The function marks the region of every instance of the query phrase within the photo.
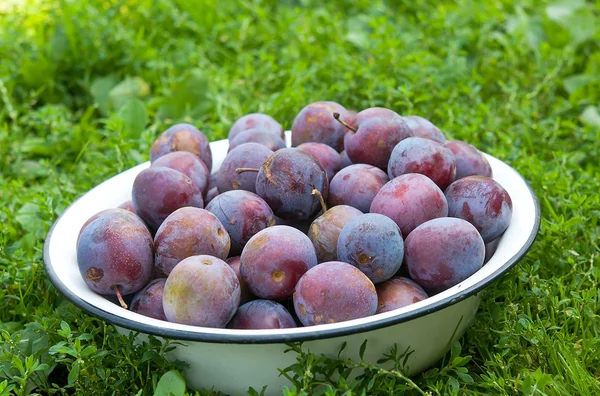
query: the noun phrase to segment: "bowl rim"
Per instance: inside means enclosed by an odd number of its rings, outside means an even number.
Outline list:
[[[435,302],[395,316],[385,317],[365,323],[359,323],[344,327],[329,329],[319,329],[318,326],[311,332],[292,334],[287,333],[273,334],[218,334],[160,327],[156,325],[134,321],[97,307],[77,295],[62,282],[54,269],[50,256],[50,242],[55,228],[65,213],[81,199],[85,194],[73,201],[54,222],[46,237],[43,250],[43,259],[46,272],[51,282],[70,302],[92,315],[119,327],[134,331],[169,339],[211,343],[246,344],[271,344],[306,341],[339,337],[366,332],[416,319],[440,310],[464,300],[478,293],[501,277],[519,262],[526,254],[533,244],[539,232],[541,221],[541,213],[539,201],[530,184],[513,168],[509,164],[503,163],[514,171],[527,187],[534,206],[534,224],[526,241],[516,253],[487,277],[479,282]],[[120,176],[118,174],[104,181]]]

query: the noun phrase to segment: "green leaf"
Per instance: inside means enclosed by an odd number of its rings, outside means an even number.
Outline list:
[[[124,133],[127,135],[132,137],[137,136],[143,131],[148,121],[148,119],[144,103],[140,99],[132,98],[125,103],[120,109],[118,115],[123,120],[124,126]]]
[[[33,203],[27,202],[17,211],[15,218],[24,230],[30,232],[34,232],[39,229],[40,215],[40,211],[39,206]]]
[[[593,127],[600,128],[600,113],[599,113],[597,108],[593,106],[588,106],[581,115],[580,118],[583,123],[587,125],[589,125]]]
[[[367,344],[367,340],[365,340],[361,345],[360,347],[359,354],[361,360],[364,360],[364,353],[366,349]]]
[[[176,370],[171,370],[164,374],[161,378],[158,383],[155,391],[153,396],[182,396],[185,394],[186,384],[185,380],[181,374]]]
[[[68,376],[68,384],[70,385],[74,384],[77,380],[79,376],[80,369],[80,365],[78,363],[74,363],[73,366],[72,366]]]
[[[89,356],[93,354],[97,351],[97,349],[94,345],[90,345],[88,346],[82,350],[81,355],[84,358]]]
[[[128,78],[123,81],[110,90],[109,95],[109,104],[112,109],[117,110],[124,106],[130,99],[137,98],[142,98],[150,94],[150,87],[144,80],[138,77],[131,78]]]
[[[109,99],[109,95],[111,91],[117,83],[116,77],[112,76],[104,76],[106,77],[101,77],[94,80],[90,87],[90,92],[101,113],[105,116],[108,115],[109,109],[108,105]]]
[[[170,94],[164,100],[158,111],[158,117],[165,119],[177,120],[187,117],[195,118],[201,115],[210,105],[207,94],[208,90],[207,78],[201,70],[197,69],[190,70],[174,83],[170,90]]]
[[[587,85],[598,80],[598,77],[588,74],[578,74],[567,77],[562,81],[566,91],[570,94]]]
[[[568,20],[572,15],[575,11],[585,6],[585,0],[565,0],[558,2],[554,3],[546,7],[546,15],[552,20],[558,22],[562,22]]]

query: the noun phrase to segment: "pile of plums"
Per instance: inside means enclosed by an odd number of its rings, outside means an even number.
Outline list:
[[[82,276],[91,289],[102,295],[112,296],[125,308],[153,318],[195,326],[241,329],[274,329],[342,322],[394,310],[420,301],[460,283],[480,269],[485,262],[487,244],[500,237],[511,223],[512,201],[506,190],[492,178],[492,169],[482,152],[464,141],[449,141],[433,123],[419,116],[401,116],[387,108],[371,108],[355,113],[334,102],[315,102],[303,108],[296,117],[291,128],[291,148],[286,147],[284,129],[273,117],[259,113],[248,114],[236,121],[229,131],[229,150],[220,168],[212,173],[212,155],[207,136],[190,124],[176,124],[160,134],[150,150],[151,165],[138,174],[132,186],[132,201],[96,214],[82,226],[77,245],[77,258]]]

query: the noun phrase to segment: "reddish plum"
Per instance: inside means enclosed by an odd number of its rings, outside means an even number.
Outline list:
[[[224,328],[234,315],[239,305],[240,297],[240,287],[239,282],[232,268],[221,259],[206,255],[198,255],[186,258],[177,265],[169,275],[164,287],[163,298],[163,308],[168,321],[178,323],[197,326],[217,328]]]
[[[396,276],[376,286],[378,298],[378,304],[377,313],[381,313],[390,311],[401,308],[428,298],[427,294],[423,289],[423,288],[409,278],[401,277]]]
[[[370,209],[370,213],[377,213],[385,215],[394,220],[401,230],[404,238],[414,229],[421,224],[429,220],[448,215],[448,205],[445,196],[438,186],[430,179],[424,175],[412,173],[399,176],[393,179],[384,186],[380,190],[373,200]]]
[[[253,300],[239,307],[236,313],[227,326],[232,329],[275,329],[292,328],[297,327],[293,318],[286,308],[281,304],[268,300]]]
[[[337,103],[329,101],[319,101],[308,105],[299,112],[294,121],[291,129],[292,135],[292,146],[296,147],[303,143],[312,142],[316,142],[328,145],[338,152],[344,149],[344,136],[347,131],[345,127],[335,120],[332,113],[339,113],[341,118],[345,120],[351,120],[351,116],[344,107]]]
[[[353,207],[345,205],[338,205],[328,210],[322,215],[313,221],[308,232],[308,236],[314,245],[317,257],[319,263],[337,260],[337,242],[341,231],[347,223],[358,216],[363,214],[361,211]]]
[[[159,278],[151,281],[142,289],[135,294],[130,305],[130,310],[139,314],[149,317],[165,321],[167,320],[165,315],[162,303],[164,286],[167,278]]]
[[[455,157],[456,169],[456,180],[460,179],[467,176],[476,175],[490,177],[492,177],[492,170],[490,164],[482,153],[475,147],[463,141],[452,140],[445,143],[445,144],[453,153]]]
[[[148,225],[152,231],[156,230],[168,216],[176,210],[180,208],[189,206],[203,208],[203,201],[202,192],[198,190],[190,178],[180,172],[170,168],[164,167],[157,167],[151,166],[138,174],[134,181],[132,191],[133,202],[135,209],[138,214]]]
[[[286,145],[285,141],[279,136],[271,132],[258,128],[257,128],[244,131],[238,134],[235,138],[230,141],[228,152],[240,145],[246,143],[257,143],[263,145],[272,151],[276,151],[287,146]]]
[[[261,231],[251,238],[244,248],[241,257],[241,265],[240,272],[244,281],[248,286],[251,292],[258,297],[265,299],[284,300],[291,297],[297,282],[306,271],[317,265],[317,257],[313,246],[309,238],[301,232],[289,226],[272,226]]]
[[[273,152],[263,145],[256,143],[245,143],[238,146],[227,154],[218,172],[217,179],[217,185],[219,193],[223,193],[227,191],[240,189],[252,192],[256,192],[256,188],[257,172],[247,172],[239,173],[235,170],[242,168],[247,168],[256,169],[260,168],[273,153]]]
[[[376,313],[378,300],[376,290],[374,285],[365,274],[350,264],[337,261],[333,261],[320,264],[306,272],[299,281],[293,294],[294,309],[301,323],[306,326],[341,322],[370,316]]]
[[[403,140],[395,147],[391,155],[388,167],[388,176],[392,179],[403,174],[412,173],[418,173],[427,176],[443,190],[454,181],[456,173],[456,168],[454,156],[452,152],[449,148],[438,142],[428,138],[416,137],[412,137]]]
[[[344,148],[350,160],[354,163],[361,163],[373,165],[383,169],[387,167],[390,156],[393,149],[399,142],[413,135],[405,121],[396,113],[391,110],[383,108],[369,108],[358,113],[353,125],[347,125],[348,129],[344,137]],[[335,117],[342,121],[345,121],[341,115],[336,114]]]
[[[437,141],[443,144],[446,142],[446,138],[442,132],[432,123],[428,120],[422,117],[418,116],[405,116],[403,118],[412,132],[413,136],[429,138]]]
[[[237,277],[240,284],[240,306],[256,298],[250,291],[247,286],[244,282],[241,276],[240,270],[241,264],[240,256],[234,256],[227,259],[226,261],[234,271]]]
[[[383,171],[375,166],[364,164],[355,164],[344,168],[337,173],[330,182],[328,203],[330,206],[343,205],[348,205],[356,208],[365,213],[369,211],[373,200],[379,191],[389,180],[387,174]]]
[[[484,241],[488,243],[501,236],[508,227],[512,216],[512,201],[507,191],[497,182],[489,177],[477,176],[470,176],[459,179],[450,185],[445,192],[448,203],[448,215],[466,220],[473,225],[480,233]]]
[[[342,159],[337,151],[336,151],[331,147],[325,144],[314,142],[309,142],[298,145],[297,148],[308,152],[314,156],[326,171],[329,180],[331,181],[335,174],[342,169],[343,165]]]
[[[210,172],[212,169],[212,154],[208,139],[203,133],[191,124],[182,123],[174,125],[166,130],[156,139],[151,148],[151,163],[160,157],[171,152],[180,151],[186,151],[198,156],[199,159],[202,160]]]
[[[225,228],[214,214],[204,209],[185,207],[175,211],[165,219],[156,233],[154,240],[155,258],[155,264],[165,275],[169,275],[177,264],[185,258],[196,255],[210,255],[224,260],[228,255],[230,248],[230,238]]]
[[[479,270],[483,264],[485,252],[484,242],[479,233],[469,222],[456,218],[445,217],[431,220],[420,225],[411,232],[406,239],[405,246],[406,261],[411,278],[428,292],[435,293],[443,291],[461,282]]]
[[[265,130],[285,139],[285,135],[283,127],[274,119],[268,115],[260,113],[251,113],[246,115],[245,115],[236,121],[231,128],[228,134],[228,138],[230,142],[241,133],[246,130],[258,128]]]
[[[118,208],[121,209],[127,210],[135,214],[137,214],[133,205],[133,201],[131,200],[129,200],[120,205],[119,206]]]
[[[206,165],[195,155],[189,152],[183,151],[178,151],[166,154],[153,161],[151,166],[156,167],[162,166],[176,170],[187,176],[203,195],[207,193],[208,189],[207,190],[210,174],[210,173]]]
[[[220,194],[213,199],[206,209],[214,214],[224,226],[231,239],[231,244],[230,255],[239,255],[243,248],[250,238],[260,231],[268,227],[275,225],[275,219],[272,210],[262,198],[252,192],[239,190],[234,190]]]

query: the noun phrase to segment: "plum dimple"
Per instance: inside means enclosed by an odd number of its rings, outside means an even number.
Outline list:
[[[476,176],[469,176],[460,179],[451,184],[445,192],[448,203],[448,216],[464,219],[473,225],[481,234],[484,241],[488,243],[502,235],[509,226],[512,216],[512,201],[507,191],[496,181],[488,177]]]
[[[427,291],[433,293],[441,292],[461,282],[479,270],[483,264],[485,253],[485,247],[484,242],[479,233],[469,222],[456,218],[444,217],[425,222],[411,232],[406,239],[405,244],[406,261],[411,278]]]

